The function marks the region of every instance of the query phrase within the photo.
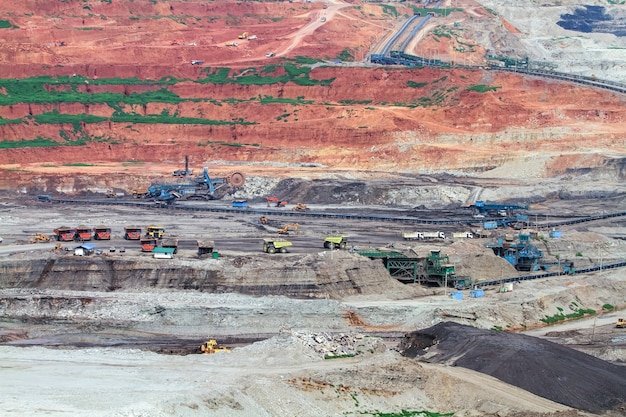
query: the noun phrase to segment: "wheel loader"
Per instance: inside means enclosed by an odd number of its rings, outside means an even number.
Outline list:
[[[224,346],[218,345],[217,341],[215,339],[211,339],[201,344],[201,349],[202,353],[207,354],[213,354],[219,352],[230,352],[230,349]]]
[[[45,243],[50,241],[51,239],[47,236],[44,234],[40,233],[36,233],[34,237],[32,237],[29,239],[29,243]]]

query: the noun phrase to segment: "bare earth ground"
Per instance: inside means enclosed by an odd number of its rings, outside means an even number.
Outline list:
[[[260,229],[255,215],[225,216],[209,213],[183,217],[156,209],[143,212],[130,208],[34,205],[30,199],[18,202],[5,200],[2,213],[5,241],[1,247],[3,268],[37,259],[57,259],[57,266],[72,261],[73,256],[48,252],[51,244],[17,244],[36,231],[47,231],[61,223],[104,223],[112,225],[117,244],[127,245],[126,254],[109,254],[105,260],[138,262],[137,267],[162,269],[164,264],[140,253],[137,247],[118,239],[124,224],[163,223],[171,233],[188,240],[204,237],[208,223],[221,255],[218,260],[197,260],[192,245],[178,254],[175,265],[225,271],[239,282],[243,291],[246,281],[270,288],[285,280],[305,281],[286,272],[305,263],[317,277],[314,282],[321,286],[325,270],[361,269],[361,276],[354,282],[361,294],[343,291],[337,284],[316,295],[302,299],[286,298],[275,290],[266,296],[162,288],[130,287],[111,292],[87,290],[108,282],[92,278],[92,267],[64,279],[60,270],[34,286],[24,279],[19,288],[2,289],[2,340],[3,374],[14,383],[2,388],[2,409],[10,415],[45,412],[61,415],[207,415],[288,415],[333,416],[421,409],[464,416],[512,415],[539,416],[569,409],[463,367],[422,363],[399,355],[399,335],[450,320],[484,329],[531,328],[542,323],[539,319],[576,306],[602,311],[604,303],[623,307],[626,282],[621,271],[539,280],[516,285],[512,294],[488,290],[483,298],[454,301],[440,289],[426,289],[397,283],[372,261],[339,252],[332,255],[321,250],[320,238],[334,227],[350,232],[356,246],[392,244],[397,248],[411,247],[420,254],[436,246],[449,253],[459,269],[481,280],[516,274],[512,267],[482,247],[486,239],[410,245],[398,238],[404,226],[351,222],[332,225],[303,218],[298,236],[288,236],[299,244],[285,259],[270,259],[259,252],[259,240],[276,228]],[[616,364],[624,364],[624,331],[613,328],[617,313],[608,312],[552,340]],[[623,231],[622,220],[565,228],[563,240],[546,242],[570,258],[579,250],[589,259],[576,259],[581,264],[598,262],[598,253],[608,262],[624,259],[626,248],[622,241],[608,238],[593,230]],[[366,335],[355,358],[324,360],[307,335],[317,334]],[[235,343],[232,353],[178,356],[162,354],[195,352],[208,336]],[[312,205],[315,210],[340,210],[342,206]],[[30,388],[33,377],[43,386],[35,392]],[[396,338],[378,339],[378,333],[394,334]],[[585,415],[582,411],[570,410],[568,416]],[[505,360],[516,362],[510,351]],[[251,207],[264,208],[262,200]],[[529,358],[524,369],[532,369]],[[108,244],[96,244],[106,251]],[[240,248],[229,246],[234,240]]]

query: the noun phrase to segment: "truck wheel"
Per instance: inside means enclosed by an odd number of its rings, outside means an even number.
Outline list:
[[[270,246],[269,248],[268,246],[268,253],[273,254],[277,251],[276,250],[274,246]]]
[[[282,247],[281,249],[280,247],[280,253],[287,253],[287,251],[286,247]]]
[[[339,246],[340,249],[345,249],[346,247],[346,242],[341,242]]]
[[[324,244],[324,248],[329,249],[330,249],[330,242],[325,241]]]

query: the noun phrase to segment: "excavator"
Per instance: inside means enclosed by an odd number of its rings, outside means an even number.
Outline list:
[[[240,39],[246,39],[248,36],[248,32],[244,32],[237,37]]]
[[[275,206],[276,207],[284,207],[287,205],[287,201],[280,200],[276,197],[267,197],[266,199],[267,203],[267,207],[270,207],[273,203]]]
[[[202,353],[207,354],[213,354],[219,352],[231,352],[229,351],[231,350],[224,346],[218,345],[217,341],[215,339],[211,339],[201,344],[201,349]]]
[[[29,243],[41,243],[50,242],[51,238],[50,238],[44,234],[40,233],[36,233],[34,237],[32,237],[29,239]]]
[[[297,234],[298,233],[299,225],[298,223],[294,223],[292,224],[288,224],[283,227],[283,228],[278,230],[278,234],[287,235],[289,235],[289,230],[293,229],[295,234]]]

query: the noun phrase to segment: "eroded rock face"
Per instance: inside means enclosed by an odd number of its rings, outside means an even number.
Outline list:
[[[263,257],[246,261],[239,258],[231,259],[222,259],[218,262],[195,260],[174,263],[173,261],[144,259],[110,259],[95,257],[54,256],[44,259],[0,261],[0,288],[21,288],[111,292],[159,289],[189,290],[212,293],[235,293],[259,296],[278,295],[296,298],[336,298],[358,294],[375,294],[380,286],[396,286],[403,291],[405,286],[391,279],[381,262],[371,261],[357,255],[334,254],[333,258],[311,255],[299,257],[297,262],[279,263]]]

